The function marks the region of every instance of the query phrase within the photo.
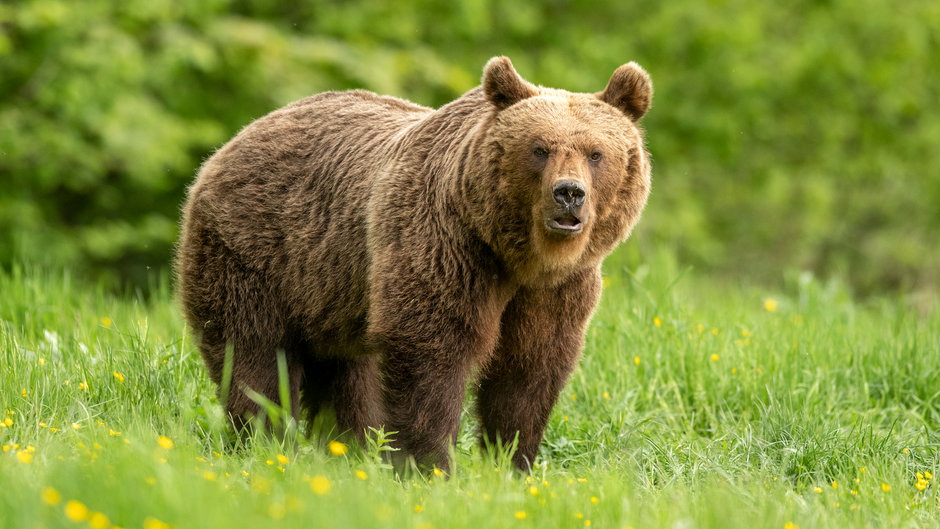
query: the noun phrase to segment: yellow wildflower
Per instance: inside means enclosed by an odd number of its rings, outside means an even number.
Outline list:
[[[89,526],[93,529],[109,529],[111,526],[109,518],[105,515],[99,512],[92,512],[89,518],[88,522]]]
[[[720,358],[720,357],[717,353],[713,353],[710,357],[710,360],[714,362],[717,362]]]
[[[356,470],[355,473],[356,477],[360,479],[360,480],[364,480],[368,479],[368,477],[367,473],[362,470]]]
[[[203,478],[208,481],[214,481],[217,479],[217,475],[215,472],[206,470],[203,474]]]
[[[606,391],[602,393],[602,398],[605,399],[610,399],[611,397],[610,393]]]
[[[441,477],[445,475],[444,471],[436,467],[434,467],[432,471],[434,475],[434,476]]]
[[[168,437],[164,435],[160,435],[157,440],[157,444],[162,448],[166,450],[172,449],[174,446],[173,440]]]
[[[284,518],[286,514],[286,508],[283,504],[279,503],[272,503],[268,509],[268,514],[272,519],[279,520]]]
[[[116,436],[121,436],[121,432],[113,430],[114,429],[109,429],[109,436],[113,436],[118,437]]]
[[[713,335],[717,335],[719,334],[719,330],[718,329],[713,327],[713,328],[710,329],[710,333]]]
[[[68,518],[74,522],[82,522],[88,519],[89,511],[87,507],[82,503],[76,500],[69,500],[64,507],[64,512],[67,518]]]
[[[531,486],[529,489],[529,493],[532,495],[538,495],[539,493],[539,489],[535,486]]]
[[[117,379],[122,384],[125,380],[125,376],[118,372],[116,371],[112,373],[113,377]]]
[[[170,529],[170,525],[158,519],[151,517],[146,517],[143,523],[143,529]]]
[[[251,489],[256,493],[265,495],[270,494],[272,486],[271,481],[263,477],[254,477],[251,482]]]
[[[107,317],[103,317],[99,320],[104,327],[109,328],[111,327],[113,322],[111,318]]]
[[[78,386],[81,391],[87,391],[89,386],[88,385],[86,381],[82,381]]]
[[[881,483],[881,488],[884,492],[888,492],[891,490],[891,486],[884,482]]]
[[[521,520],[526,519],[527,515],[526,511],[516,511],[514,515],[516,519]]]
[[[283,465],[289,463],[289,460],[290,461],[288,457],[282,454],[277,454],[276,458],[279,463]]]
[[[14,422],[10,417],[5,417],[3,421],[3,424],[6,426],[11,426],[15,423]]]
[[[16,453],[17,459],[21,462],[25,464],[30,464],[33,460],[33,456],[31,452],[25,451],[20,451]]]
[[[593,496],[590,498],[590,502],[596,504],[600,501],[598,497]]]
[[[81,424],[76,422],[71,424],[71,428],[74,430],[78,430],[81,428]]]
[[[838,485],[837,481],[833,481],[831,484],[832,488],[837,489],[838,489]]]
[[[921,479],[920,479],[915,483],[915,487],[920,491],[924,491],[924,490],[929,487],[929,482],[925,480]]]
[[[924,477],[928,480],[933,479],[933,476],[931,472],[927,471],[924,472]]]
[[[796,524],[792,522],[788,522],[784,524],[784,529],[799,529],[799,526]]]
[[[28,393],[25,387],[21,389],[21,394],[22,398],[26,398],[28,397]]]
[[[776,312],[778,305],[776,300],[772,298],[767,298],[763,300],[763,307],[766,311],[771,312]]]
[[[329,450],[333,455],[337,456],[341,456],[346,454],[348,450],[348,446],[343,443],[338,441],[330,441],[328,446]]]
[[[585,520],[584,521],[584,526],[588,527],[592,525],[592,524],[591,520],[587,519]]]
[[[49,505],[56,505],[60,503],[62,499],[61,494],[55,489],[51,487],[44,487],[40,492],[40,497],[43,502]]]
[[[656,315],[653,319],[653,322],[656,327],[661,327],[662,325],[662,320],[657,316]]]
[[[641,361],[641,358],[638,356],[634,356],[633,361],[635,365],[640,365]]]
[[[332,485],[330,481],[326,477],[322,476],[314,476],[311,480],[310,485],[313,492],[318,495],[323,495],[328,493],[331,489]]]
[[[418,513],[420,513],[424,511],[424,507],[422,505],[418,504],[416,504],[413,508],[414,511]]]

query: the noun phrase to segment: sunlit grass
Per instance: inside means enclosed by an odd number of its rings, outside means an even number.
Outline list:
[[[613,259],[606,269],[604,297],[592,324],[584,357],[552,415],[538,465],[528,477],[512,471],[506,454],[483,455],[477,447],[473,414],[466,412],[452,472],[397,478],[382,460],[385,440],[377,433],[366,447],[345,444],[326,423],[313,438],[257,436],[243,443],[233,438],[165,280],[156,282],[150,295],[114,296],[57,272],[18,268],[0,275],[0,518],[2,527],[164,528],[169,527],[473,527],[735,527],[784,529],[798,527],[935,527],[940,521],[940,500],[933,477],[940,471],[940,316],[916,313],[893,299],[855,302],[841,286],[797,274],[774,289],[719,286],[677,270],[667,258],[630,268]]]

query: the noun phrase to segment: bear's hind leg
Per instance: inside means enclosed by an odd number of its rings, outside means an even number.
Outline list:
[[[291,360],[289,355],[285,355],[287,371],[285,380],[288,397],[288,402],[281,402],[281,374],[278,362],[279,349],[265,347],[259,350],[269,351],[264,356],[252,358],[239,357],[236,344],[232,371],[231,386],[228,392],[228,399],[226,409],[236,429],[244,429],[254,419],[267,423],[268,415],[262,403],[268,402],[286,413],[281,417],[281,421],[299,417],[300,391],[303,375],[302,367]]]
[[[382,400],[382,382],[380,370],[380,357],[376,354],[368,354],[342,360],[333,389],[333,401],[340,430],[350,432],[360,442],[364,441],[369,427],[378,428],[382,422],[381,404]]]
[[[338,430],[342,433],[351,433],[358,441],[363,442],[369,427],[378,428],[381,424],[381,378],[378,355],[369,354],[347,358],[330,358],[305,361],[305,376],[303,386],[302,402],[311,421],[324,407],[332,406],[335,411]]]
[[[183,303],[188,321],[198,338],[199,347],[211,378],[219,387],[219,394],[227,397],[225,407],[236,429],[245,428],[253,417],[262,415],[262,408],[256,401],[258,396],[280,405],[278,354],[285,344],[285,324],[277,298],[271,291],[263,273],[248,267],[222,242],[217,234],[199,221],[198,212],[193,212],[193,221],[182,241],[178,272]],[[296,415],[299,391],[303,371],[293,355],[286,353],[291,412]],[[227,352],[230,351],[231,372],[230,387],[222,388]]]

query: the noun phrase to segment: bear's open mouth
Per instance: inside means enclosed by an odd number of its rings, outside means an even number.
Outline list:
[[[548,220],[546,224],[549,230],[553,232],[567,235],[577,233],[581,231],[583,226],[581,220],[577,217],[571,214],[564,214],[564,215]]]

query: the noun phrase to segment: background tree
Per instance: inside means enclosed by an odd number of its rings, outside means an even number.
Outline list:
[[[181,199],[201,161],[248,122],[290,101],[324,90],[360,87],[437,106],[477,84],[482,65],[491,55],[508,54],[524,76],[542,84],[582,91],[599,91],[616,65],[635,59],[651,72],[657,89],[653,109],[645,120],[655,164],[653,197],[626,259],[660,248],[704,270],[765,280],[779,278],[781,269],[798,268],[846,276],[858,290],[902,289],[930,293],[940,283],[940,150],[940,115],[935,94],[940,93],[940,8],[925,0],[890,5],[870,0],[770,4],[728,0],[708,3],[636,1],[599,6],[590,1],[420,0],[411,3],[238,0],[176,2],[169,0],[21,0],[0,8],[0,263],[23,260],[67,264],[102,278],[142,281],[151,269],[165,269],[171,259]]]

